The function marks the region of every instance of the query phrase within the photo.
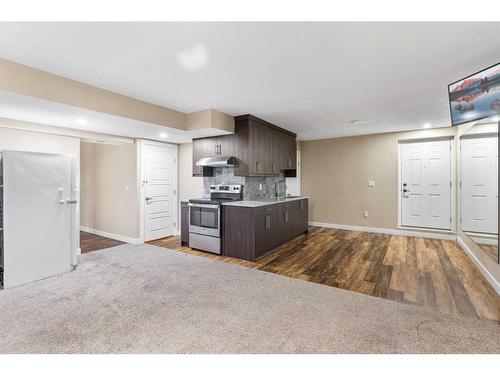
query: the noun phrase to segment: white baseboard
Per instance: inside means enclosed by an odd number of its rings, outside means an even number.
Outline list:
[[[457,243],[459,244],[469,257],[475,264],[483,275],[491,285],[494,289],[499,296],[500,294],[500,283],[487,269],[476,256],[472,250],[468,246],[458,235],[457,237]]]
[[[467,232],[465,232],[475,243],[483,245],[492,245],[496,246],[498,243],[498,237],[494,235],[484,235]]]
[[[379,233],[393,235],[416,237],[421,237],[433,239],[456,240],[458,236],[454,233],[451,233],[435,231],[425,232],[427,231],[410,230],[384,228],[371,227],[359,226],[354,226],[341,224],[337,224],[316,222],[309,222],[310,226],[348,230],[365,232],[374,233]]]
[[[84,231],[89,233],[98,235],[109,238],[119,241],[128,243],[136,245],[144,243],[138,238],[133,238],[117,234],[102,231],[95,229],[82,226],[81,225],[80,230]]]

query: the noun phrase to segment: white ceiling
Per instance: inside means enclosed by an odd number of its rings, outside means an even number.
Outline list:
[[[234,115],[250,113],[296,132],[301,139],[309,139],[416,129],[429,122],[434,126],[450,126],[447,98],[447,84],[500,61],[500,23],[0,23],[0,55],[5,58],[100,87],[184,112],[213,108]],[[350,120],[365,119],[369,122],[361,125],[351,125]]]

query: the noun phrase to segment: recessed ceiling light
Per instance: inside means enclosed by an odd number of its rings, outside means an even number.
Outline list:
[[[206,47],[202,44],[198,44],[194,46],[183,50],[177,53],[177,59],[180,66],[187,70],[191,71],[200,69],[204,67],[208,64],[209,58],[209,53]]]
[[[168,134],[164,132],[163,132],[158,135],[162,138],[167,138],[168,136]]]
[[[351,123],[353,125],[363,125],[368,123],[368,120],[362,119],[358,119],[356,120],[352,120]]]
[[[428,129],[432,127],[433,126],[429,123],[425,123],[423,126],[424,129]]]
[[[77,118],[76,118],[75,122],[79,125],[84,125],[88,122],[87,121],[85,118],[79,117]]]

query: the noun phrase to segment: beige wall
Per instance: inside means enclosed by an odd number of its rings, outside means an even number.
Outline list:
[[[135,239],[139,238],[140,234],[139,221],[139,211],[137,191],[137,157],[136,144],[110,145],[91,143],[81,143],[81,226],[90,228]]]
[[[192,198],[202,197],[203,185],[203,177],[192,177],[192,143],[179,145],[179,172],[178,170],[179,178],[179,200],[182,201]]]
[[[129,118],[180,129],[186,130],[186,114],[167,108],[152,104],[63,77],[0,58],[0,89],[14,92],[91,110]]]
[[[234,118],[231,116],[221,112],[211,109],[190,113],[187,116],[187,130],[193,130],[211,128],[222,130],[229,132],[234,132]]]
[[[310,221],[323,223],[384,228],[397,228],[398,186],[398,140],[455,135],[456,128],[443,128],[419,131],[381,134],[308,141],[302,141],[300,145],[302,164],[301,186],[303,195],[310,196]],[[368,187],[368,180],[375,181],[375,187]],[[364,210],[370,212],[367,218],[363,217]]]

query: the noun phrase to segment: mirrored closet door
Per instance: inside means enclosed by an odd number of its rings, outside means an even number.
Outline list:
[[[460,209],[460,230],[485,254],[495,262],[500,264],[500,257],[498,245],[498,230],[499,226],[498,215],[498,123],[489,123],[485,122],[472,125],[462,125],[461,134],[459,139],[460,145],[460,197],[459,201]]]

